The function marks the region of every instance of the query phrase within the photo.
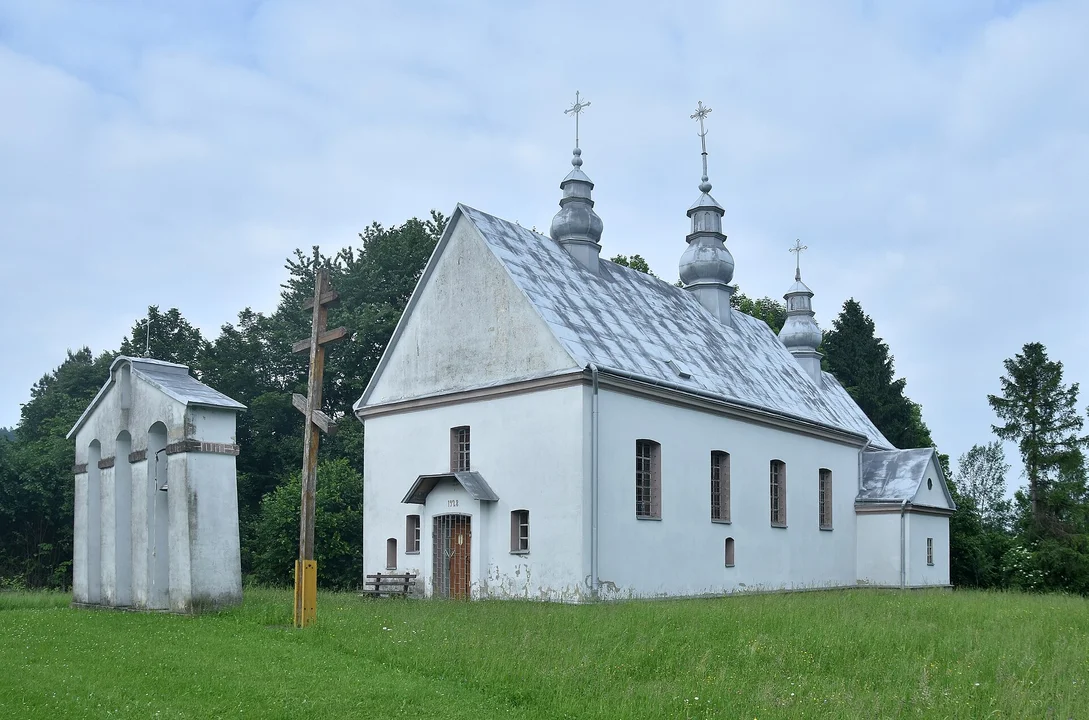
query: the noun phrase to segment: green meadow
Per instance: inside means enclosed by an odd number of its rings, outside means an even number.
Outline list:
[[[290,628],[291,594],[286,590],[248,589],[243,607],[194,617],[71,609],[66,594],[0,592],[0,716],[23,718],[393,718],[533,718],[1089,718],[1089,600],[1066,596],[957,592],[833,591],[691,600],[640,601],[574,606],[518,601],[449,602],[362,599],[350,594],[320,594],[317,627],[301,631]]]

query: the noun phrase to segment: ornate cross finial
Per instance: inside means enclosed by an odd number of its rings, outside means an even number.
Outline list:
[[[795,253],[796,257],[796,281],[800,281],[800,254],[804,251],[808,249],[808,247],[800,242],[800,239],[797,239],[795,245],[789,248],[789,252]]]
[[[703,175],[700,190],[705,193],[710,191],[711,187],[708,181],[706,139],[707,132],[704,126],[704,122],[707,117],[712,111],[712,109],[703,105],[702,101],[698,101],[696,112],[689,117],[692,119],[697,119],[700,125],[700,132],[703,168]]]
[[[580,101],[580,93],[576,90],[576,100],[572,106],[564,111],[565,114],[573,114],[575,118],[576,128],[576,138],[575,147],[579,148],[579,115],[584,109],[590,106],[590,101]]]

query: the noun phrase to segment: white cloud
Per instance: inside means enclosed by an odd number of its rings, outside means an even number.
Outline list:
[[[60,361],[66,347],[112,348],[149,303],[176,307],[210,334],[243,307],[274,308],[285,257],[296,247],[345,245],[372,220],[390,224],[462,201],[527,225],[548,228],[568,162],[572,128],[561,112],[577,88],[593,103],[583,122],[584,169],[594,179],[606,253],[641,253],[664,278],[674,276],[699,175],[699,147],[690,113],[697,99],[710,105],[710,171],[737,263],[736,279],[748,294],[779,295],[792,279],[788,245],[798,236],[810,246],[803,269],[825,328],[845,298],[855,295],[875,319],[942,449],[955,455],[987,438],[991,416],[984,396],[996,390],[1002,360],[1036,339],[1066,364],[1069,381],[1089,378],[1079,302],[1086,279],[1080,235],[1089,222],[1089,89],[1082,78],[1089,54],[1079,30],[1089,25],[1085,2],[856,3],[738,2],[711,4],[464,3],[449,5],[285,1],[156,5],[29,1],[0,10],[0,132],[1,337],[20,339],[20,349],[7,354],[0,389],[0,425],[13,423],[31,382]]]

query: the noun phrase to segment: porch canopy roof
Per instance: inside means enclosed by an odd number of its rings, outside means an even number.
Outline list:
[[[460,471],[434,474],[421,475],[417,477],[402,502],[412,504],[424,504],[428,495],[440,481],[448,479],[456,480],[475,500],[494,502],[498,501],[498,496],[479,473],[475,471]]]

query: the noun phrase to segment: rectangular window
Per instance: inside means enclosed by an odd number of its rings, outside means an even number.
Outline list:
[[[387,538],[387,551],[386,566],[387,570],[395,570],[397,566],[397,540],[394,538]]]
[[[420,551],[421,527],[420,515],[408,515],[406,518],[406,554],[418,554]]]
[[[711,499],[711,521],[730,522],[730,456],[727,452],[716,451],[711,453],[711,481],[710,485]]]
[[[661,479],[660,444],[650,440],[636,440],[636,469],[635,478],[636,500],[636,518],[655,519],[661,519]]]
[[[819,527],[823,530],[831,530],[833,526],[832,517],[832,475],[830,470],[826,469],[819,469]]]
[[[529,514],[528,510],[516,510],[511,512],[511,553],[529,553]]]
[[[786,464],[778,459],[770,462],[770,515],[771,525],[775,527],[786,527]]]
[[[926,539],[926,546],[927,564],[931,566],[934,565],[933,540],[932,536]]]
[[[470,430],[469,426],[456,427],[451,429],[451,472],[470,471]]]

